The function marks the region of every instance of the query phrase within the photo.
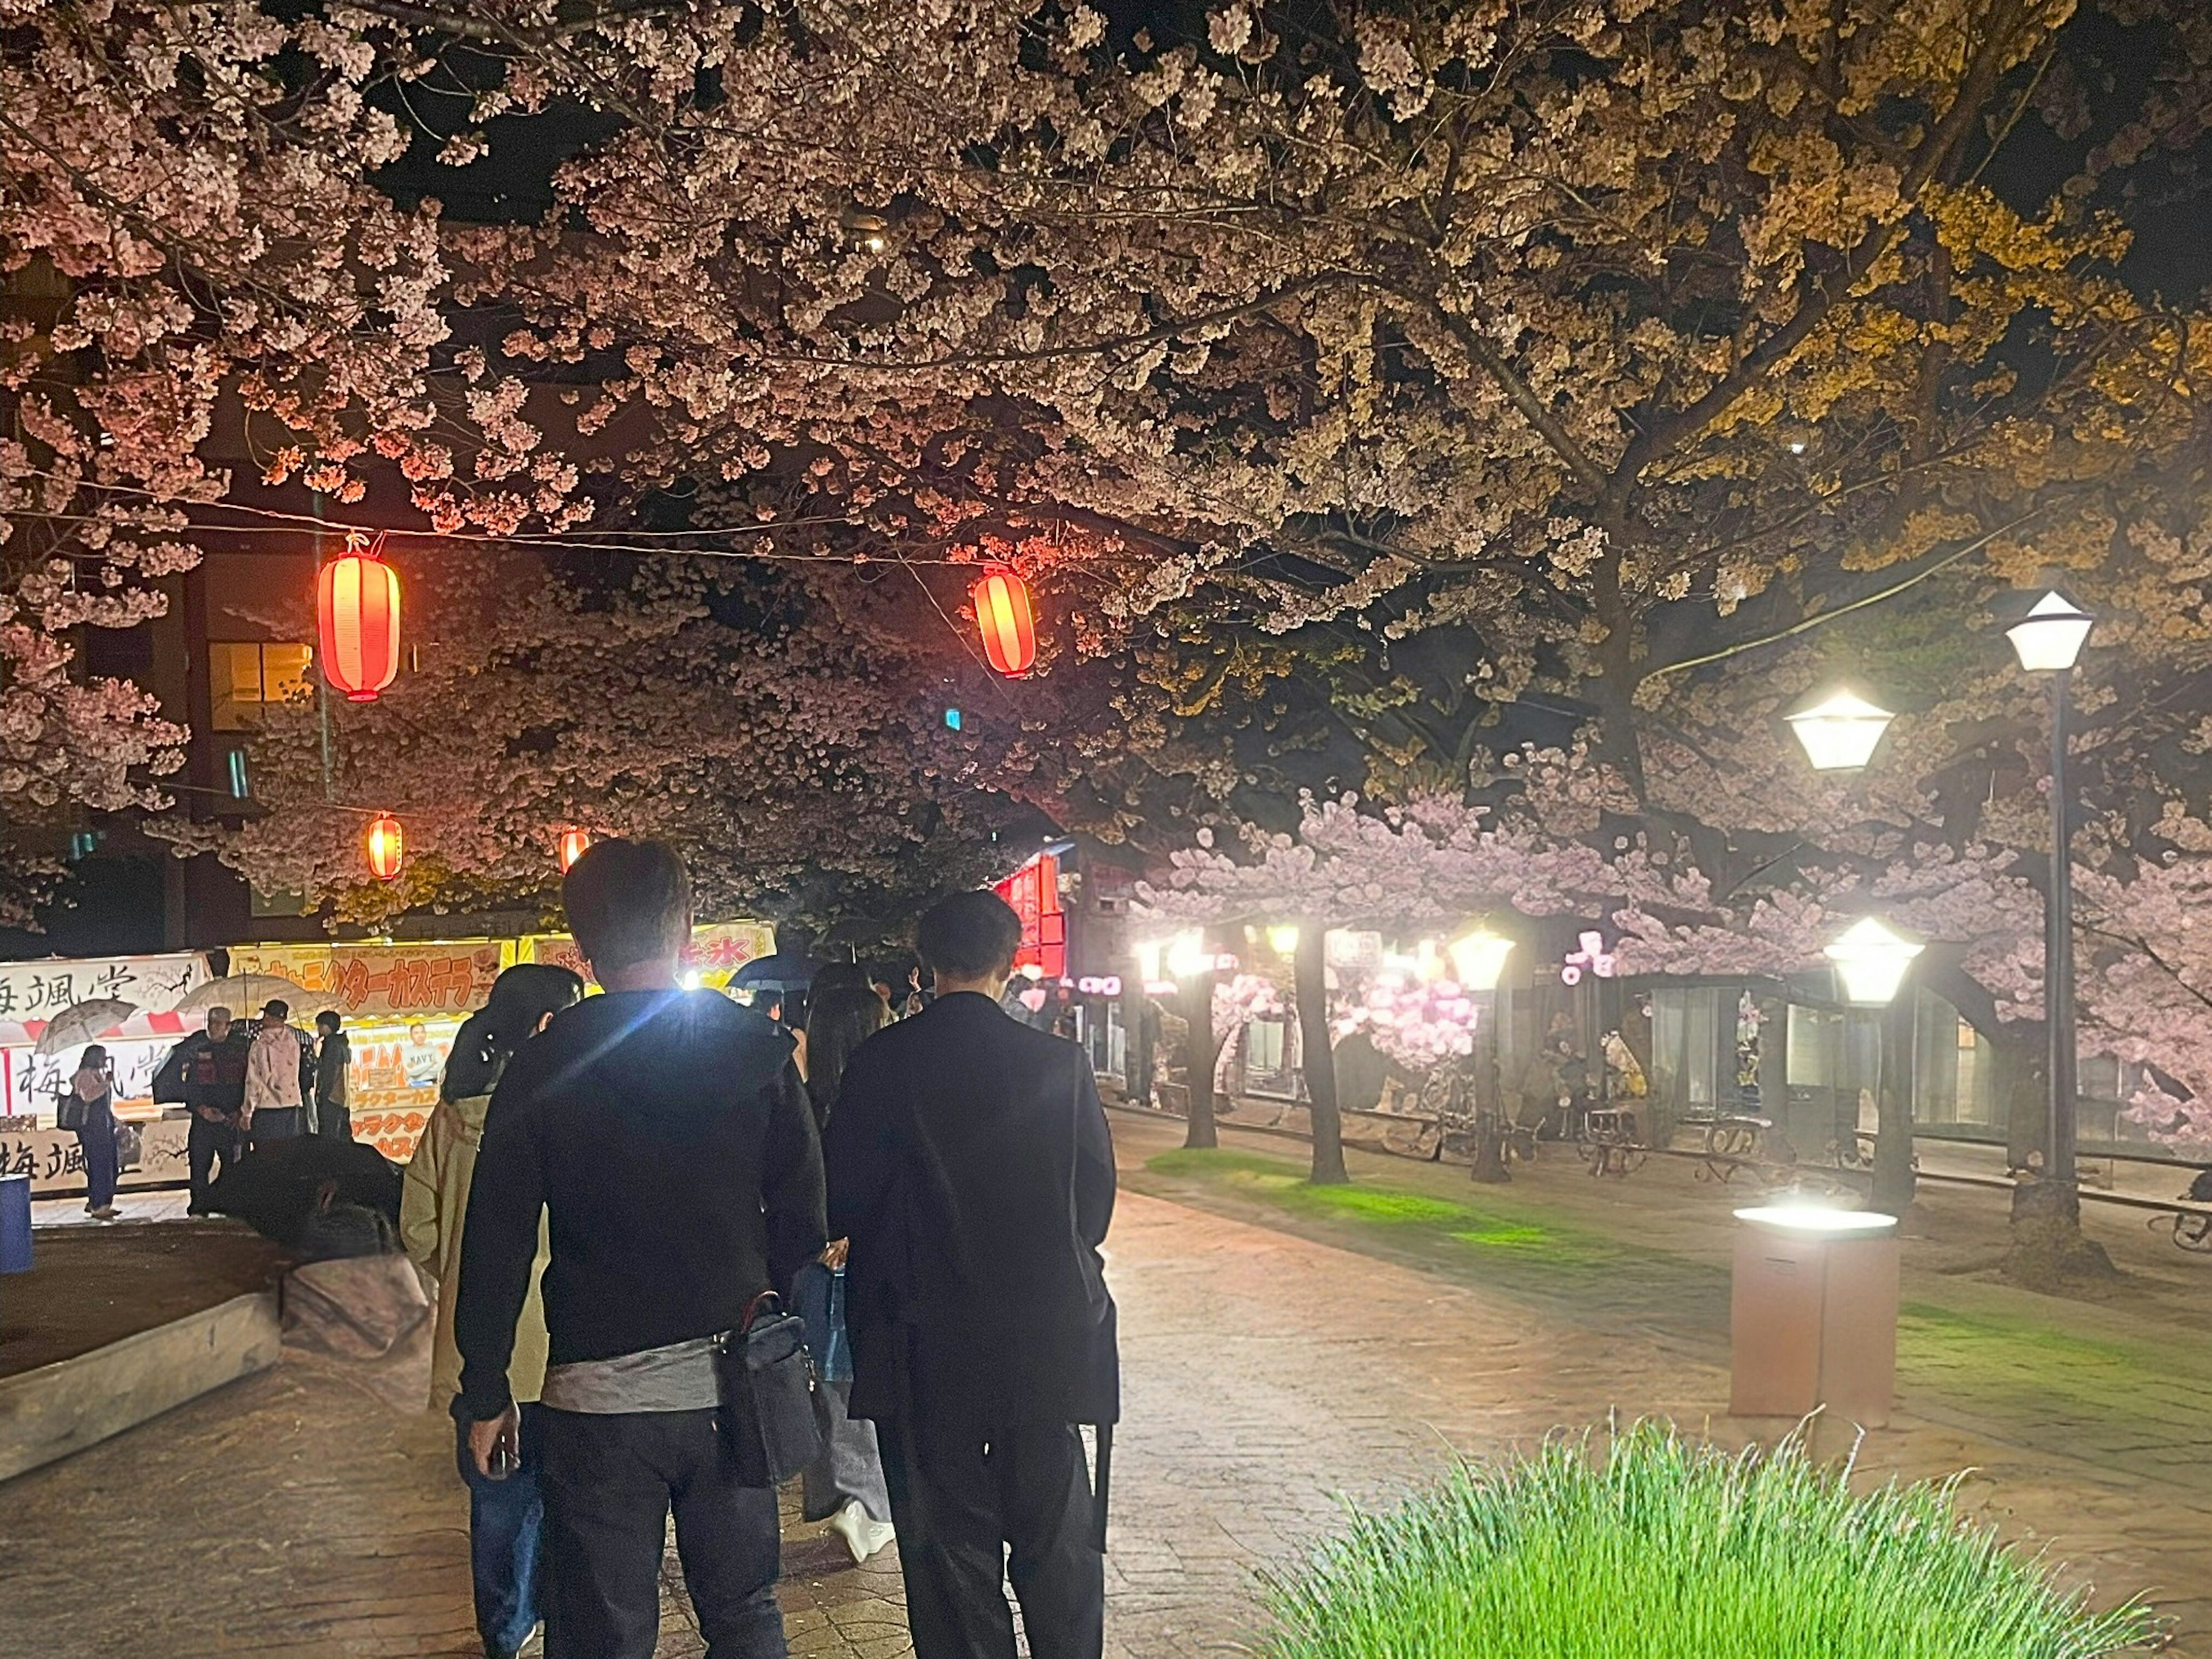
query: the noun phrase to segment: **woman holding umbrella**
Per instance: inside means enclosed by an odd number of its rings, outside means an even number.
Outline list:
[[[85,1047],[77,1069],[61,1097],[57,1115],[58,1126],[77,1133],[88,1181],[87,1212],[95,1219],[110,1222],[118,1217],[113,1203],[119,1172],[115,1118],[112,1114],[113,1087],[106,1052],[100,1043]]]

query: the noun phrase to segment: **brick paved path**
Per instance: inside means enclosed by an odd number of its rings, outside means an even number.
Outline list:
[[[1127,1193],[1110,1248],[1112,1279],[1123,1308],[1127,1419],[1117,1444],[1115,1521],[1109,1569],[1110,1650],[1139,1659],[1230,1653],[1254,1628],[1251,1573],[1331,1524],[1339,1492],[1370,1503],[1440,1466],[1454,1448],[1480,1455],[1620,1413],[1662,1412],[1729,1438],[1723,1370],[1699,1341],[1678,1340],[1666,1316],[1577,1321],[1534,1300],[1152,1197]],[[0,1491],[0,1650],[62,1658],[117,1652],[350,1656],[469,1655],[463,1502],[450,1469],[450,1430],[415,1409],[416,1376],[362,1373],[291,1356],[280,1367]],[[1914,1419],[1871,1438],[1863,1460],[1872,1471],[1942,1472],[1977,1466],[1966,1499],[2093,1571],[2102,1593],[2150,1587],[2203,1596],[2212,1584],[2212,1510],[2188,1490]],[[800,1659],[887,1659],[905,1650],[894,1566],[851,1570],[834,1540],[794,1526],[787,1549],[786,1607]],[[1126,1167],[1166,1144],[1161,1131],[1117,1122]],[[665,1629],[664,1656],[699,1651],[676,1605]],[[2187,1631],[2212,1629],[2203,1602],[2179,1605]],[[1690,1304],[1710,1287],[1686,1280]]]

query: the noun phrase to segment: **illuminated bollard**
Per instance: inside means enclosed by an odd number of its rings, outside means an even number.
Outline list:
[[[1740,1210],[1733,1277],[1731,1414],[1744,1417],[1802,1417],[1816,1409],[1862,1427],[1886,1425],[1893,1402],[1899,1294],[1899,1254],[1895,1217],[1791,1204]]]

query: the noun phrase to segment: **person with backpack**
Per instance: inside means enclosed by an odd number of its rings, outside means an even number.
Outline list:
[[[76,1132],[83,1160],[88,1184],[87,1212],[94,1219],[111,1222],[118,1217],[113,1202],[119,1175],[116,1121],[112,1114],[113,1085],[106,1048],[98,1043],[84,1048],[78,1066],[60,1098],[57,1115],[58,1127]]]
[[[551,964],[526,963],[507,968],[495,980],[487,1006],[463,1023],[445,1066],[439,1100],[405,1170],[400,1214],[401,1241],[409,1258],[437,1285],[430,1399],[431,1409],[450,1414],[460,1393],[461,1359],[454,1333],[465,1219],[485,1117],[499,1079],[519,1048],[583,996],[582,979],[572,970]],[[539,1283],[550,1253],[542,1224],[531,1281],[516,1326],[507,1381],[520,1415],[515,1468],[498,1479],[479,1472],[468,1453],[466,1425],[457,1423],[457,1463],[471,1497],[471,1546],[475,1613],[489,1659],[505,1659],[520,1652],[539,1622],[538,1572],[544,1508],[540,1487],[538,1405],[548,1349]]]

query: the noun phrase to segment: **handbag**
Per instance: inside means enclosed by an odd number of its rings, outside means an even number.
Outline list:
[[[773,1291],[763,1291],[750,1304],[742,1328],[717,1337],[714,1345],[724,1435],[741,1486],[773,1488],[799,1473],[819,1456],[822,1443],[814,1413],[812,1367],[805,1344],[804,1321],[787,1310]]]
[[[61,1095],[58,1103],[56,1121],[58,1128],[67,1131],[82,1131],[88,1125],[90,1111],[89,1103],[72,1091]]]

